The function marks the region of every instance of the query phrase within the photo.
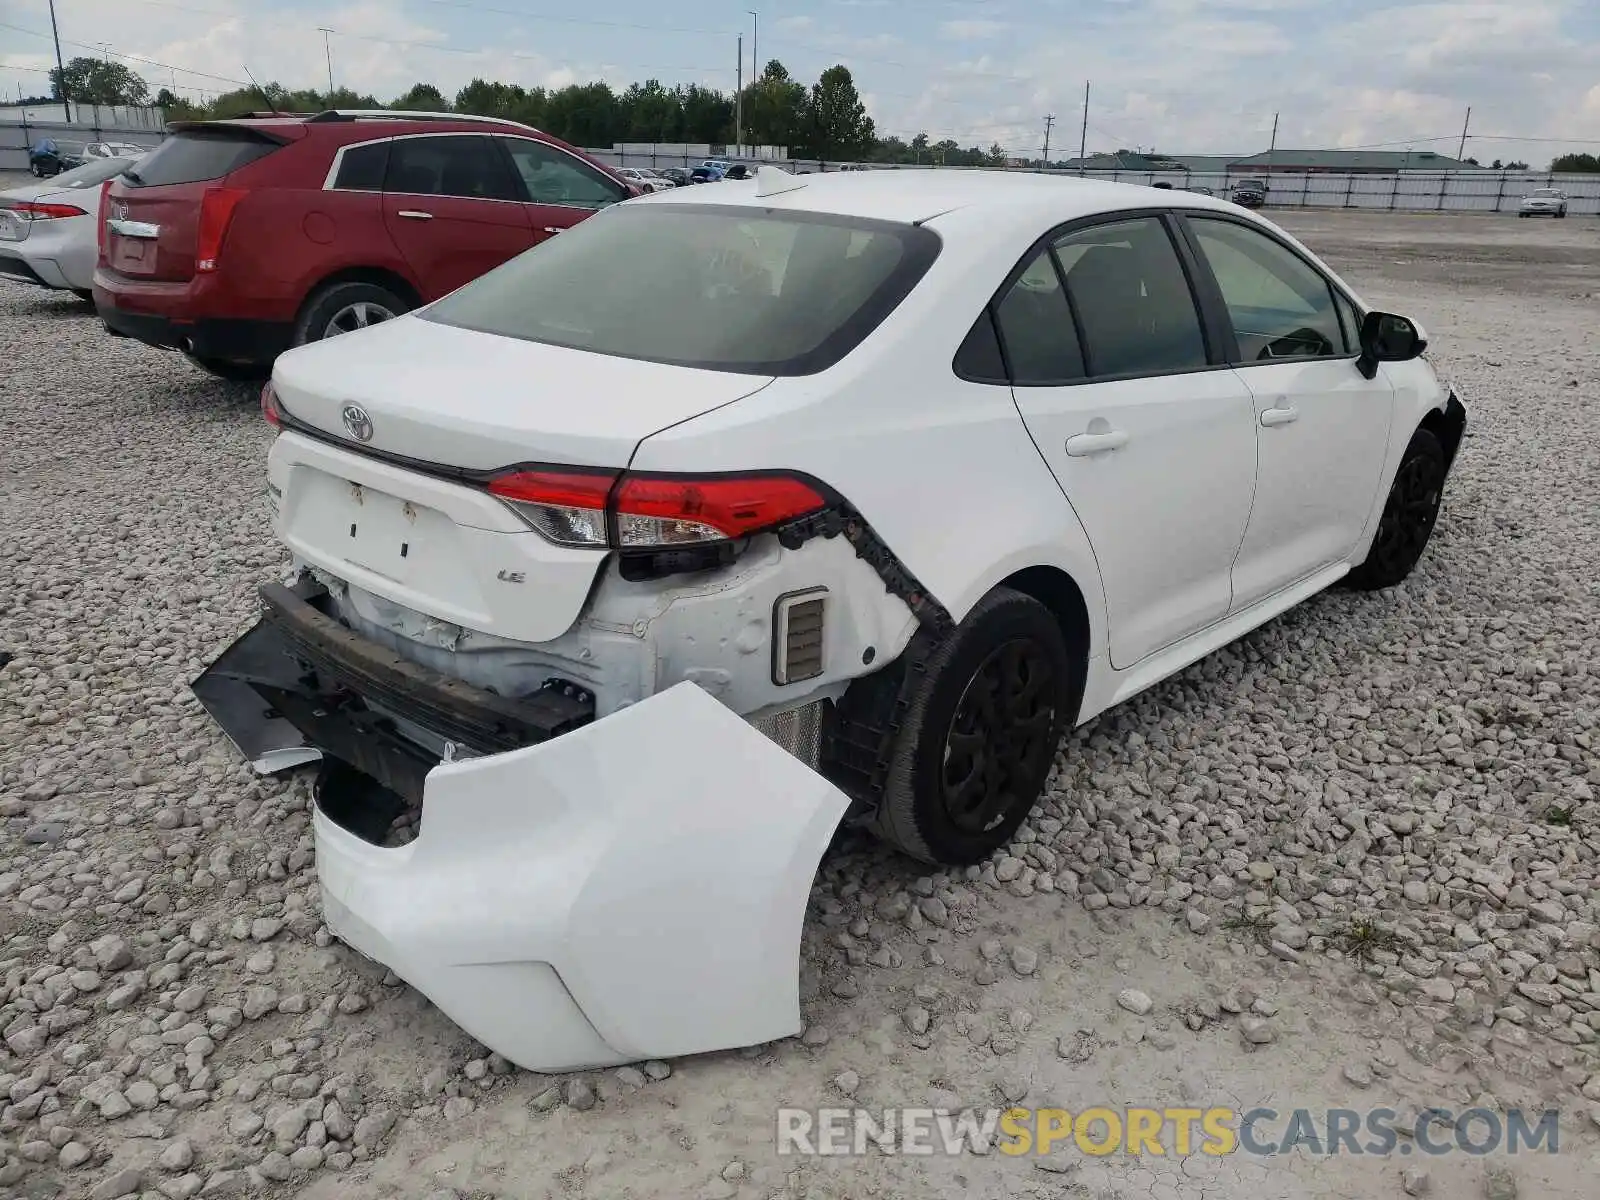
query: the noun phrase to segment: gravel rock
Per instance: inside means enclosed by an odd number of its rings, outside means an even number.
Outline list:
[[[195,1163],[196,1155],[192,1143],[186,1138],[179,1138],[169,1145],[159,1154],[158,1163],[162,1170],[169,1172],[185,1172]]]
[[[1124,1009],[1136,1015],[1145,1015],[1153,1010],[1153,1002],[1149,996],[1143,992],[1135,989],[1125,989],[1116,996],[1117,1004]]]

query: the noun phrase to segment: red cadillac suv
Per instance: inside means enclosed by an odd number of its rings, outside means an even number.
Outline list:
[[[555,138],[516,122],[451,114],[337,110],[311,115],[254,114],[237,120],[181,123],[141,165],[101,188],[100,252],[92,289],[98,313],[111,333],[182,351],[196,364],[227,379],[264,377],[282,350],[380,321],[432,301],[600,209],[640,193],[607,167]]]

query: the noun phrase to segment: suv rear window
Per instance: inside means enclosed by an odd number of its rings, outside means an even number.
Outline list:
[[[826,369],[859,344],[909,293],[938,255],[941,241],[931,230],[893,222],[717,205],[621,204],[591,217],[436,302],[420,315],[443,324],[614,356],[737,373],[802,376]]]
[[[164,140],[142,163],[126,181],[137,186],[165,186],[218,179],[281,148],[281,143],[246,129],[234,128],[213,128],[181,131]]]

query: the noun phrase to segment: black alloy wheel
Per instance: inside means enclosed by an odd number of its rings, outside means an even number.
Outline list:
[[[944,810],[952,825],[963,834],[979,836],[994,828],[1018,802],[1031,803],[1039,776],[1046,772],[1055,747],[1059,684],[1049,653],[1035,640],[1020,637],[997,648],[980,664],[957,705],[945,738],[941,784]]]
[[[1447,470],[1443,448],[1435,435],[1425,429],[1416,431],[1396,473],[1367,558],[1347,578],[1348,585],[1365,591],[1394,586],[1406,579],[1423,554],[1437,522]]]

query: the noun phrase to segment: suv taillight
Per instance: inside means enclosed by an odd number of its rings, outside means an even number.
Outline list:
[[[114,180],[109,179],[101,183],[98,210],[98,227],[97,236],[99,260],[106,263],[109,245],[109,223],[110,208],[109,193]]]
[[[206,190],[202,198],[198,223],[195,269],[198,273],[216,271],[224,240],[235,210],[248,193],[244,189],[217,187]]]
[[[645,551],[715,545],[771,529],[796,518],[820,511],[829,504],[819,487],[797,476],[767,472],[744,475],[690,476],[551,469],[512,472],[489,481],[488,491],[510,504],[531,526],[554,543],[570,546]]]

